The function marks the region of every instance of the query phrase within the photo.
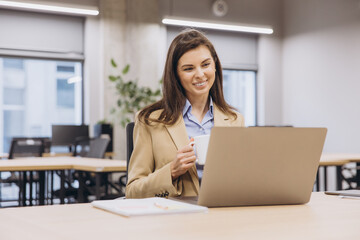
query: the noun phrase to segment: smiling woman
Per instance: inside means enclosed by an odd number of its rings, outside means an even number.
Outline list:
[[[199,103],[201,106],[201,103],[208,103],[208,98],[209,92],[215,80],[215,74],[216,70],[214,61],[209,50],[206,46],[200,46],[196,48],[191,50],[190,50],[183,55],[179,60],[178,67],[177,71],[180,79],[181,84],[185,90],[185,94],[187,98],[193,105]],[[200,123],[204,115],[208,109],[208,104],[205,104],[205,109],[199,109],[201,111],[196,114],[197,119],[198,119]],[[195,112],[197,109],[194,108]]]
[[[223,80],[221,64],[213,45],[201,32],[193,29],[188,29],[177,35],[170,45],[166,60],[163,78],[163,99],[141,110],[135,122],[134,135],[134,148],[128,168],[128,183],[126,189],[126,198],[138,198],[160,196],[197,196],[199,189],[199,180],[195,163],[196,158],[193,147],[189,143],[191,137],[208,134],[213,126],[244,126],[243,117],[225,102],[223,94]]]

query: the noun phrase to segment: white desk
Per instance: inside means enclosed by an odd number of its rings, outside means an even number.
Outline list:
[[[360,239],[360,200],[344,199],[334,196],[327,196],[322,192],[312,194],[311,202],[304,205],[280,206],[244,207],[232,208],[215,208],[209,209],[209,213],[199,213],[135,217],[128,218],[117,215],[93,208],[88,204],[57,205],[0,209],[0,239],[10,240],[15,239],[60,239],[84,239],[88,240],[95,239],[182,239],[276,239],[302,239],[347,239]]]

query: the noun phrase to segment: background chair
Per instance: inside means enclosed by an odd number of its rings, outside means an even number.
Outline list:
[[[41,157],[44,152],[45,144],[44,145],[45,140],[41,138],[13,138],[11,144],[9,154],[9,159],[12,159],[22,157]]]
[[[133,138],[134,122],[131,122],[127,124],[126,129],[126,158],[127,162],[126,175],[120,177],[119,181],[120,185],[121,186],[126,187],[128,174],[128,168],[130,160],[133,150]]]
[[[94,195],[94,188],[96,181],[95,176],[89,172],[75,171],[69,171],[66,177],[65,181],[67,185],[67,189],[65,191],[65,195],[68,199],[68,201],[74,201],[76,199],[87,202],[90,195]],[[81,137],[76,139],[74,148],[73,149],[73,156],[77,156],[89,158],[104,158],[106,150],[110,140],[105,138],[95,138]],[[73,184],[75,180],[79,181],[79,184],[84,187],[82,196],[77,195],[79,192],[77,188],[73,187]],[[106,174],[103,174],[101,181],[102,186],[108,183]],[[59,195],[59,190],[55,191],[55,195]],[[74,198],[74,200],[71,199]]]
[[[133,150],[133,138],[134,122],[130,122],[126,127],[126,143],[127,165],[127,170],[126,177],[128,174],[128,168],[130,160]],[[127,176],[126,178],[126,184],[127,182]]]
[[[10,148],[9,153],[9,159],[13,159],[23,157],[41,157],[44,152],[45,146],[45,138],[36,138],[18,137],[12,139]],[[10,185],[15,184],[19,187],[19,196],[18,200],[20,205],[25,203],[26,199],[25,198],[26,196],[21,194],[25,191],[24,190],[22,184],[20,184],[21,180],[20,175],[15,172],[11,172],[9,177],[5,179],[2,179],[0,174],[0,183],[6,184]],[[37,173],[35,176],[32,171],[30,171],[30,175],[28,177],[25,172],[23,176],[30,184],[30,190],[29,199],[30,205],[32,205],[33,183],[38,183],[39,179]],[[0,187],[0,201],[2,200],[1,186]],[[10,199],[9,199],[6,201],[15,201]],[[46,143],[49,144],[49,142]]]
[[[76,142],[75,149],[75,153],[74,151],[75,156],[80,156],[90,158],[104,158],[106,150],[111,139],[103,138],[93,138],[91,139],[83,139]],[[94,190],[91,189],[96,185],[96,180],[94,175],[88,172],[83,172],[75,171],[75,178],[79,180],[79,181],[83,181],[83,185],[84,185],[86,189],[84,192],[83,200],[84,198],[86,202],[89,195],[94,195]],[[107,174],[102,174],[101,185],[108,183],[107,178]],[[78,154],[76,151],[80,146],[81,150]]]
[[[110,139],[100,138],[94,138],[96,139],[91,139],[89,142],[89,148],[86,154],[85,153],[85,157],[94,158],[104,158],[107,147],[110,141]]]
[[[90,146],[90,142],[91,138],[89,137],[77,137],[74,141],[74,145],[70,147],[71,150],[73,154],[73,156],[76,156],[85,157],[88,152],[89,152]]]
[[[348,185],[346,189],[360,189],[360,163],[355,163],[355,165],[351,167],[349,166],[343,167],[342,171],[343,177],[343,179],[346,183]]]

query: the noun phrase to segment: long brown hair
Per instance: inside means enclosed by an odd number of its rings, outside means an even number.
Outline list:
[[[185,91],[180,81],[177,71],[178,61],[185,53],[200,46],[206,46],[209,50],[215,63],[216,71],[215,81],[209,93],[213,101],[220,110],[226,114],[232,116],[235,120],[237,117],[234,108],[227,104],[223,95],[223,77],[221,64],[214,47],[210,41],[199,31],[194,29],[186,29],[176,36],[169,47],[163,75],[163,84],[162,88],[163,92],[163,98],[157,102],[144,108],[139,114],[139,120],[145,119],[144,120],[146,124],[150,124],[150,122],[156,122],[171,125],[175,123],[181,115],[186,101],[186,96]],[[155,119],[150,117],[151,113],[161,109],[163,110],[159,116]]]

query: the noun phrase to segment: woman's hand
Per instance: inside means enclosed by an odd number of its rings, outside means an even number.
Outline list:
[[[178,150],[175,158],[171,163],[170,167],[171,171],[172,180],[174,180],[180,176],[184,174],[195,164],[196,158],[194,151],[192,146],[188,145],[185,146]]]

